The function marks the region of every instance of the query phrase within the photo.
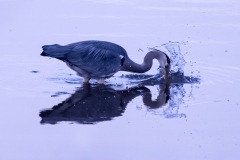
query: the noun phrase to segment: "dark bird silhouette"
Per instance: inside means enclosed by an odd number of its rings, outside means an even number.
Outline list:
[[[64,62],[72,69],[77,72],[78,75],[84,77],[84,82],[88,82],[91,78],[95,79],[100,83],[104,83],[104,80],[112,76],[119,71],[126,71],[138,73],[143,73],[148,71],[152,67],[153,59],[157,59],[160,65],[160,68],[162,68],[166,79],[168,78],[170,69],[170,60],[168,56],[163,52],[159,50],[154,49],[147,53],[144,59],[142,64],[138,64],[132,61],[128,56],[126,50],[122,47],[116,44],[110,42],[100,41],[90,40],[92,41],[84,41],[70,44],[63,46],[57,44],[51,45],[45,45],[41,48],[43,48],[42,56],[46,56],[56,58]]]
[[[141,95],[145,106],[154,109],[161,107],[166,104],[169,99],[169,90],[168,92],[169,87],[165,85],[160,86],[162,87],[156,100],[152,100],[152,95],[150,90],[146,87],[138,87],[126,90],[120,91],[115,90],[106,86],[99,85],[94,87],[89,85],[90,84],[85,84],[71,96],[61,103],[52,107],[52,109],[48,109],[41,111],[39,115],[42,119],[40,124],[44,124],[48,123],[51,124],[55,124],[62,121],[75,122],[82,124],[94,124],[98,122],[111,120],[116,117],[122,116],[129,102],[136,97]]]

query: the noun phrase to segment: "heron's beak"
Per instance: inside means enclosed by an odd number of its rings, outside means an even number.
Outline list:
[[[165,68],[164,79],[165,77],[165,82],[168,83],[169,83],[170,79],[170,65],[167,65]]]

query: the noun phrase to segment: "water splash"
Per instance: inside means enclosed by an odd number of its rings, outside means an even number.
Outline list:
[[[185,76],[184,72],[184,68],[186,64],[186,62],[184,58],[184,54],[181,49],[181,45],[183,44],[184,45],[187,43],[183,42],[168,42],[170,43],[161,44],[163,45],[152,47],[155,49],[162,48],[158,50],[167,50],[169,56],[171,61],[171,68],[170,72],[171,76],[170,81],[172,83],[196,83],[200,82],[200,78],[199,74],[198,76],[189,75],[191,76]],[[190,72],[193,73],[194,71]]]
[[[159,115],[164,117],[167,118],[185,118],[187,117],[185,113],[181,113],[180,110],[181,107],[184,103],[184,99],[186,92],[183,86],[183,84],[171,84],[168,89],[168,93],[167,94],[169,95],[169,99],[165,105],[159,108],[155,109],[150,109],[149,111],[155,115]],[[162,88],[158,89],[161,90],[161,89]]]
[[[186,62],[181,51],[179,42],[168,42],[170,43],[163,44],[170,54],[171,64],[171,73],[179,73],[183,75],[184,75],[184,67],[186,63]]]
[[[181,113],[181,114],[178,113],[179,111],[180,106],[184,103],[183,97],[185,96],[186,92],[184,89],[182,84],[180,85],[172,85],[170,88],[170,95],[169,106],[168,108],[164,110],[165,116],[167,118],[173,118],[177,117],[182,118],[182,117],[186,118],[186,114]]]

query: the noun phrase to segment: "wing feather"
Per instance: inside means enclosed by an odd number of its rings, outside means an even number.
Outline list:
[[[122,47],[115,44],[109,42],[97,41],[82,41],[84,42],[80,42],[67,45],[66,47],[71,48],[72,48],[71,52],[69,52],[65,55],[65,59],[70,63],[86,71],[93,77],[103,77],[107,75],[111,75],[120,70],[121,64],[121,58],[122,56],[126,56],[126,52]]]

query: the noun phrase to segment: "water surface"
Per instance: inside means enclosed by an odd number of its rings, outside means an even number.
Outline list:
[[[1,115],[0,158],[9,160],[22,159],[26,160],[35,159],[85,159],[89,160],[100,159],[148,159],[152,160],[163,159],[228,159],[235,160],[239,159],[240,140],[239,109],[240,66],[238,60],[240,24],[238,20],[240,15],[239,9],[240,5],[239,1],[185,1],[181,0],[161,1],[128,1],[122,0],[110,1],[106,0],[102,1],[55,1],[32,1],[0,0],[0,17],[2,21],[0,28],[1,40],[0,77],[1,99]],[[153,68],[145,74],[130,74],[125,72],[119,73],[107,80],[105,86],[99,86],[92,80],[91,85],[83,86],[80,78],[63,63],[57,60],[40,56],[42,45],[59,43],[63,45],[79,41],[91,39],[102,40],[113,42],[123,46],[134,61],[141,63],[143,58],[151,47],[165,51],[173,60],[173,73],[185,73],[174,76],[169,85],[162,83],[161,76],[156,76],[158,65],[155,61]]]

